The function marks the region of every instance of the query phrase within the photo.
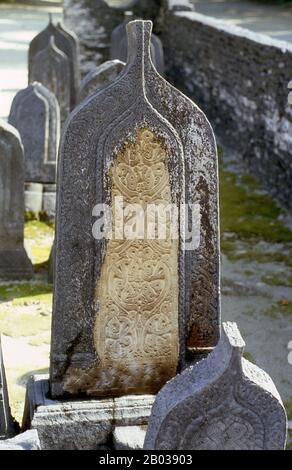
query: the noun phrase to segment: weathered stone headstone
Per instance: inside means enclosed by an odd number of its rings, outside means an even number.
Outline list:
[[[2,439],[6,439],[13,436],[16,432],[16,425],[12,417],[9,405],[9,401],[7,385],[4,364],[3,359],[1,339],[1,333],[0,336],[0,443]]]
[[[110,59],[118,59],[124,62],[128,61],[127,60],[128,50],[128,45],[126,29],[126,26],[133,18],[129,11],[123,23],[116,27],[113,31],[111,37]],[[158,72],[162,75],[164,74],[164,56],[162,44],[159,38],[155,34],[151,34],[151,57],[155,67]]]
[[[79,47],[78,39],[74,32],[70,31],[61,23],[53,24],[51,15],[50,14],[49,22],[46,28],[33,38],[30,44],[28,57],[29,79],[30,83],[32,80],[31,73],[34,60],[36,54],[47,47],[50,41],[51,36],[54,37],[56,46],[68,57],[70,69],[70,91],[71,109],[75,106],[80,82]]]
[[[35,82],[26,88],[18,92],[14,98],[11,107],[9,118],[9,123],[18,129],[21,137],[24,148],[25,164],[25,179],[27,182],[50,183],[55,183],[56,179],[56,165],[58,148],[60,131],[60,115],[59,106],[56,97],[46,87],[39,83]]]
[[[35,81],[39,82],[50,90],[56,97],[59,103],[61,116],[61,123],[63,124],[69,114],[71,98],[70,85],[70,66],[68,57],[56,46],[54,36],[51,36],[47,46],[36,54],[35,55],[30,65],[29,79],[30,83]]]
[[[24,238],[23,234],[24,226],[24,160],[23,149],[18,131],[14,127],[0,120],[0,279],[28,279],[32,277],[33,273],[32,265],[27,255],[23,245]]]
[[[112,60],[104,63],[94,69],[86,75],[82,81],[80,86],[79,97],[79,102],[83,100],[94,93],[94,92],[99,90],[112,83],[122,71],[125,65],[125,63],[118,60]]]
[[[217,160],[215,140],[211,127],[201,110],[190,100],[167,83],[156,71],[150,58],[151,22],[135,21],[128,24],[129,44],[129,58],[125,70],[115,82],[81,104],[68,120],[62,137],[58,174],[58,192],[56,238],[56,258],[50,379],[52,397],[67,395],[111,396],[132,393],[153,393],[158,391],[166,381],[175,375],[177,367],[184,363],[188,348],[199,350],[215,346],[219,337],[219,273]],[[166,203],[200,205],[200,243],[186,249],[181,236],[179,240],[139,240],[111,239],[107,242],[93,238],[93,209],[96,204],[108,203],[113,214],[115,208],[114,199],[122,196],[127,203],[140,202],[143,206],[160,201]]]
[[[165,385],[157,395],[152,411],[145,440],[144,448],[148,450],[273,450],[285,448],[287,429],[287,419],[283,404],[274,384],[269,376],[262,370],[242,357],[243,350],[245,345],[235,323],[223,323],[222,335],[219,344],[207,358],[186,369]]]

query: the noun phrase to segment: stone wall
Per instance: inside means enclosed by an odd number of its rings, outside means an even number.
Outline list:
[[[223,142],[239,151],[253,173],[257,175],[264,185],[278,200],[282,205],[292,210],[292,105],[288,104],[288,84],[292,79],[292,45],[234,26],[224,25],[217,20],[194,12],[168,11],[164,13],[161,23],[161,37],[164,47],[168,79],[195,101],[206,113]]]
[[[292,209],[292,106],[288,104],[288,84],[292,79],[292,45],[230,25],[224,25],[218,20],[190,11],[182,11],[191,9],[188,0],[160,0],[165,5],[153,26],[163,42],[166,64],[167,79],[193,99],[204,111],[224,143],[238,151],[252,171],[278,200],[282,206]],[[85,74],[91,67],[108,59],[111,30],[122,21],[123,12],[108,8],[102,0],[65,0],[65,17],[67,24],[75,30],[81,40],[82,70]],[[145,16],[141,9],[141,16]]]

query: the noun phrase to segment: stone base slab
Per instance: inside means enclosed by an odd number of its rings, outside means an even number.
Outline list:
[[[49,398],[49,381],[47,375],[36,375],[31,377],[27,385],[26,401],[23,422],[23,429],[37,429],[42,449],[54,450],[88,450],[113,449],[113,434],[116,428],[122,426],[147,426],[155,396],[151,395],[132,395],[115,398],[64,400],[53,400]]]

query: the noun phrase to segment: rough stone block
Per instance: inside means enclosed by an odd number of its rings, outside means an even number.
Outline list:
[[[20,434],[13,438],[0,441],[0,451],[5,450],[30,450],[28,451],[37,450],[41,450],[38,434],[36,430],[29,430],[25,432]]]
[[[153,407],[145,440],[144,448],[148,450],[279,450],[285,448],[287,429],[287,418],[281,399],[271,378],[262,370],[242,357],[244,342],[235,323],[223,323],[222,334],[219,344],[209,356],[184,371],[166,384],[158,394]]]
[[[150,395],[125,396],[120,398],[72,400],[65,400],[59,401],[50,399],[48,376],[40,375],[31,377],[28,383],[23,425],[24,429],[32,428],[37,429],[42,449],[71,450],[76,449],[83,450],[90,449],[94,450],[111,447],[112,433],[116,426],[142,426],[147,424],[154,398]]]

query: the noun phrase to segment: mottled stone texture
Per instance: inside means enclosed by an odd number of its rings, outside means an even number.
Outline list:
[[[117,26],[113,31],[111,36],[111,40],[110,55],[111,59],[118,59],[122,61],[126,62],[128,53],[127,38],[126,26],[128,22],[135,19],[128,16],[123,23]],[[164,74],[164,57],[162,44],[159,38],[154,34],[152,34],[151,39],[151,57],[155,67],[158,72],[162,75]]]
[[[49,22],[46,28],[33,38],[29,46],[28,60],[29,82],[33,80],[31,76],[34,59],[37,53],[46,48],[50,41],[50,37],[53,36],[57,47],[68,57],[70,69],[70,92],[71,108],[75,107],[80,82],[79,47],[78,39],[74,32],[69,30],[59,22],[56,26],[52,22],[51,16]]]
[[[211,127],[202,111],[189,99],[170,85],[156,72],[150,59],[150,22],[137,21],[129,24],[130,55],[128,63],[120,77],[112,84],[79,105],[71,115],[65,127],[61,143],[58,173],[58,191],[56,233],[56,259],[52,335],[51,366],[51,391],[53,396],[86,393],[90,395],[101,394],[100,384],[110,371],[102,375],[100,370],[98,353],[94,345],[93,331],[100,304],[95,297],[96,283],[101,274],[106,247],[104,240],[94,240],[92,234],[92,209],[98,203],[111,203],[109,169],[126,143],[136,143],[138,129],[146,128],[152,132],[166,151],[172,201],[177,205],[184,202],[200,205],[201,219],[199,249],[184,251],[182,241],[179,241],[178,271],[179,283],[178,314],[179,318],[180,366],[184,363],[187,348],[202,348],[215,346],[218,340],[220,311],[219,294],[218,209],[217,155],[214,137]],[[158,375],[159,370],[167,371],[167,356],[159,355],[159,369],[153,362],[146,373],[147,361],[142,353],[131,369],[126,362],[120,374],[113,373],[108,384],[104,384],[103,393],[121,394],[139,389],[139,393],[157,391],[165,379],[165,374]],[[119,347],[133,343],[136,332],[133,326],[122,331],[130,331],[129,336]],[[161,324],[152,336],[167,346]]]
[[[23,450],[27,450],[32,451],[41,450],[40,443],[38,436],[37,430],[29,430],[25,432],[20,434],[13,438],[4,440],[5,441],[0,441],[0,451],[5,450],[10,450],[14,451]]]
[[[83,75],[87,74],[94,67],[110,59],[109,53],[111,32],[123,19],[123,12],[110,8],[103,0],[64,0],[64,17],[66,25],[77,34],[80,44],[81,71]]]
[[[68,57],[56,46],[54,36],[51,36],[49,42],[45,48],[36,53],[30,65],[29,77],[30,83],[35,81],[39,82],[50,90],[56,97],[60,106],[61,122],[63,124],[67,117],[70,110],[71,96],[70,81],[70,65]]]
[[[2,351],[1,338],[1,333],[0,335],[0,443],[2,439],[6,439],[12,436],[16,433],[16,425],[11,415],[9,404],[8,392],[6,378]]]
[[[245,345],[235,323],[223,323],[221,339],[214,351],[205,359],[188,368],[165,385],[156,398],[152,411],[145,440],[144,448],[150,450],[281,450],[285,448],[287,429],[287,417],[280,397],[270,377],[262,370],[242,357],[243,349]]]
[[[249,167],[271,193],[285,207],[292,208],[292,168],[291,164],[292,146],[292,106],[288,104],[288,84],[292,76],[292,45],[233,26],[224,24],[219,21],[196,13],[176,12],[165,12],[161,26],[161,37],[164,47],[167,77],[172,83],[198,102],[210,118],[222,140],[240,152]]]
[[[117,77],[123,69],[125,65],[125,63],[119,60],[111,60],[104,63],[90,71],[84,78],[81,83],[79,93],[79,102],[83,100],[91,95],[95,92],[99,90],[112,83]]]
[[[25,181],[29,182],[48,183],[54,183],[56,179],[56,164],[60,131],[60,112],[58,102],[55,96],[46,87],[39,83],[35,82],[26,88],[18,92],[14,98],[11,107],[9,118],[9,123],[18,129],[20,134],[24,148],[25,166]]]
[[[0,279],[28,279],[32,277],[33,273],[32,265],[27,255],[23,245],[24,213],[24,160],[23,149],[18,131],[14,127],[0,120]]]
[[[49,399],[49,384],[48,377],[44,375],[30,377],[28,382],[23,424],[23,429],[32,429],[37,430],[42,450],[99,450],[112,449],[113,443],[113,436],[116,426],[134,427],[139,426],[146,427],[154,400],[153,395],[131,396],[126,396],[118,398],[77,400],[64,400],[60,401]]]

